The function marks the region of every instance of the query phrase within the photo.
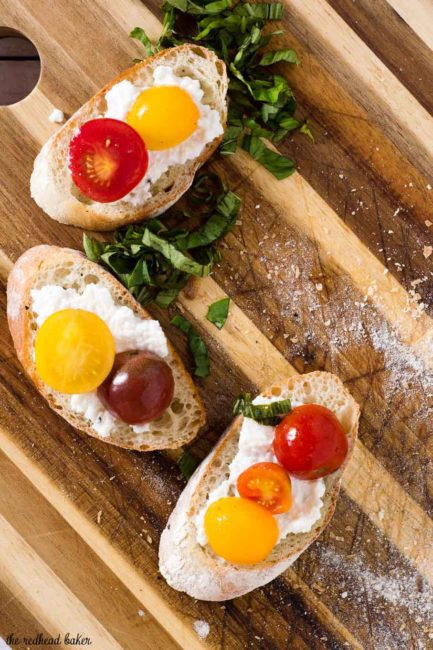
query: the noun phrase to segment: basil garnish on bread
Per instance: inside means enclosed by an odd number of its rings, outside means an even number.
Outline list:
[[[286,399],[272,402],[268,404],[253,404],[251,393],[243,393],[238,396],[233,407],[233,415],[243,415],[256,421],[262,424],[266,424],[273,425],[279,422],[278,416],[285,415],[290,412],[292,408],[290,399]]]

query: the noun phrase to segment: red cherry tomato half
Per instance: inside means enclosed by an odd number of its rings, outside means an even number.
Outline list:
[[[73,182],[84,195],[92,200],[104,203],[116,201],[130,192],[145,175],[148,165],[148,155],[144,142],[135,130],[124,122],[118,120],[106,118],[101,118],[88,121],[82,125],[79,131],[72,139],[69,146],[70,168]]]
[[[316,479],[327,475],[338,469],[344,461],[348,450],[347,437],[339,421],[332,411],[323,406],[315,404],[307,404],[295,408],[276,426],[274,441],[274,452],[281,465],[292,475],[299,479]]]
[[[116,354],[112,370],[105,381],[100,385],[97,391],[98,397],[107,409],[115,416],[129,424],[144,424],[160,417],[169,406],[172,400],[174,392],[174,378],[170,367],[163,359],[148,351],[130,351]]]
[[[237,480],[237,489],[240,496],[254,501],[265,508],[273,514],[280,514],[288,511],[292,505],[291,488],[291,484],[290,479],[286,472],[280,465],[270,462],[262,462],[253,465],[240,474]]]

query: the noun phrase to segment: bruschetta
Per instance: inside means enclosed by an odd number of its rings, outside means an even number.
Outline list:
[[[158,321],[152,319],[123,286],[106,271],[75,250],[53,246],[41,245],[30,249],[17,260],[8,278],[7,297],[8,323],[18,357],[25,371],[51,407],[68,422],[79,430],[117,446],[143,451],[179,447],[193,439],[205,421],[204,408],[197,389]]]
[[[222,139],[226,125],[227,111],[226,103],[227,79],[225,64],[211,51],[200,46],[186,44],[164,50],[125,71],[107,85],[76,112],[45,144],[36,159],[30,185],[32,198],[51,217],[60,222],[92,230],[113,230],[123,225],[159,215],[177,201],[190,186],[197,170],[213,153]]]
[[[291,411],[276,426],[260,423],[242,415],[235,419],[213,451],[199,466],[181,495],[161,536],[159,553],[160,571],[172,587],[200,600],[222,601],[240,596],[269,582],[289,567],[326,527],[334,511],[344,470],[350,458],[356,440],[359,415],[358,405],[338,378],[326,372],[313,372],[305,375],[292,377],[262,393],[253,403],[266,404],[278,400],[291,400]],[[297,439],[297,434],[311,436],[315,430],[316,441]],[[286,450],[295,444],[295,459]],[[322,447],[314,463],[315,445]],[[309,458],[301,456],[310,443]]]

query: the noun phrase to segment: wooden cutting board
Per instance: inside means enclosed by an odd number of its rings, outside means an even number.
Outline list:
[[[299,101],[299,114],[310,118],[315,137],[314,145],[298,134],[280,147],[297,160],[299,173],[279,182],[242,154],[211,163],[243,199],[241,222],[222,244],[222,261],[211,278],[201,281],[194,299],[182,296],[178,307],[197,325],[210,349],[213,374],[199,385],[208,410],[208,426],[192,448],[204,457],[230,420],[232,400],[243,389],[257,390],[282,375],[324,368],[338,374],[363,408],[360,436],[333,520],[321,538],[279,579],[247,596],[222,604],[199,603],[170,589],[158,573],[157,554],[159,536],[184,484],[174,461],[164,454],[140,454],[119,450],[77,432],[51,412],[23,374],[14,352],[5,319],[5,281],[12,262],[31,245],[50,243],[80,248],[82,232],[49,220],[29,197],[29,177],[36,152],[56,127],[47,118],[55,106],[69,115],[142,52],[139,45],[128,38],[129,29],[141,24],[152,37],[159,33],[161,14],[156,0],[72,0],[0,0],[0,24],[23,32],[36,44],[43,63],[38,87],[22,102],[0,110],[1,327],[0,438],[0,635],[80,633],[93,639],[92,648],[261,648],[266,649],[433,648],[432,470],[433,270],[433,117],[433,5],[427,0],[285,0],[284,41],[297,49],[302,65],[282,72],[288,75]],[[232,298],[230,319],[220,332],[203,318],[209,303],[226,294]],[[189,364],[183,339],[168,323],[171,315],[154,310]]]

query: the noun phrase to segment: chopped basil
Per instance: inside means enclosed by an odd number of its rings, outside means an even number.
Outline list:
[[[167,229],[159,219],[151,219],[138,226],[127,226],[116,231],[113,242],[101,242],[83,234],[83,248],[88,258],[107,267],[126,287],[143,306],[154,301],[161,307],[167,308],[176,298],[191,276],[203,277],[210,274],[214,263],[219,259],[219,253],[215,245],[235,224],[240,208],[240,199],[233,193],[225,190],[218,176],[201,173],[197,177],[185,198],[186,205],[191,204],[195,212],[206,211],[202,216],[202,225],[192,231],[177,228]],[[184,219],[190,217],[189,210],[169,215]]]
[[[228,315],[229,308],[230,298],[227,297],[215,302],[209,306],[208,311],[206,316],[207,320],[214,324],[218,329],[222,329],[227,319]]]
[[[294,163],[291,159],[269,149],[259,137],[250,135],[246,135],[243,139],[242,144],[242,148],[246,150],[253,158],[259,162],[275,176],[279,180],[283,179],[294,173],[295,169]]]
[[[232,229],[235,224],[240,207],[240,200],[236,195],[231,192],[227,192],[221,196],[216,205],[214,214],[209,217],[201,228],[192,232],[179,235],[175,240],[176,247],[181,250],[189,250],[209,245]]]
[[[173,244],[167,241],[167,239],[157,235],[147,228],[143,229],[142,243],[149,248],[160,253],[169,263],[172,267],[188,274],[201,277],[209,275],[212,265],[211,263],[204,265],[195,261],[183,253]]]
[[[283,61],[298,65],[299,61],[295,51],[291,49],[287,49],[285,50],[269,51],[264,54],[261,58],[259,62],[259,66],[266,66],[274,64]]]
[[[252,397],[250,393],[245,393],[239,395],[235,402],[233,409],[233,414],[237,416],[241,414],[263,424],[273,425],[278,424],[279,420],[278,416],[288,414],[291,410],[291,403],[290,399],[276,401],[263,405],[256,405],[252,403]]]
[[[92,261],[98,261],[104,249],[104,244],[94,239],[89,238],[85,233],[83,236],[83,246],[86,256]]]
[[[150,56],[154,54],[154,51],[151,42],[149,38],[143,29],[139,27],[135,27],[130,33],[130,37],[138,40],[144,45],[146,52],[146,56]]]
[[[177,464],[183,477],[187,479],[191,478],[192,475],[199,464],[200,463],[199,459],[194,456],[188,451],[184,451],[181,457],[178,459]]]
[[[300,128],[300,132],[306,135],[310,140],[314,142],[314,137],[310,128],[308,124],[308,121],[305,121]]]
[[[269,149],[260,138],[264,137],[274,143],[281,141],[289,132],[297,129],[312,140],[311,132],[306,123],[295,118],[296,100],[285,77],[269,73],[269,66],[277,64],[299,64],[295,50],[284,48],[268,50],[275,36],[282,34],[281,30],[269,31],[267,22],[281,20],[283,13],[283,4],[278,2],[251,3],[243,0],[235,4],[232,0],[165,0],[162,5],[164,13],[163,28],[161,36],[152,48],[149,38],[141,28],[135,28],[130,35],[144,43],[147,54],[186,42],[198,43],[214,51],[226,62],[229,78],[229,111],[227,129],[220,147],[221,154],[231,155],[239,145],[278,178],[284,178],[293,173],[295,166],[290,159]]]
[[[171,321],[172,324],[178,328],[188,336],[188,344],[195,363],[195,367],[194,374],[199,377],[207,377],[209,374],[209,359],[206,345],[198,333],[187,319],[181,315],[176,315]]]

